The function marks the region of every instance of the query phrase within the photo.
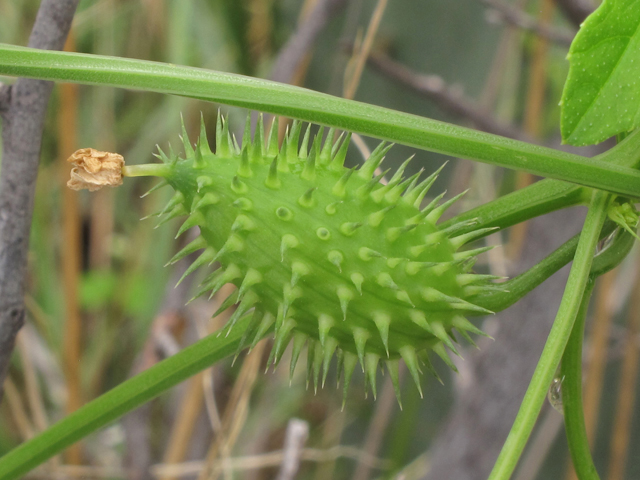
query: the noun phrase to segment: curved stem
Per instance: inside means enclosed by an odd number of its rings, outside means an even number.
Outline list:
[[[574,468],[580,480],[600,480],[592,458],[585,425],[582,397],[582,348],[585,323],[590,297],[595,284],[595,278],[590,275],[583,297],[581,306],[563,356],[561,369],[562,381],[562,399],[566,434]]]
[[[512,428],[488,480],[506,480],[510,478],[534,426],[552,380],[559,364],[575,321],[588,280],[594,253],[602,226],[606,217],[606,209],[611,196],[605,192],[595,191],[593,196],[580,238],[563,297],[554,323]]]
[[[568,263],[574,258],[580,235],[576,235],[534,266],[517,276],[501,284],[506,290],[488,294],[478,295],[469,299],[473,303],[494,312],[502,311],[515,303]],[[591,276],[599,276],[616,267],[627,255],[636,239],[626,231],[618,231],[612,243],[601,253],[595,257],[590,271]],[[603,239],[612,233],[617,226],[612,222],[607,221],[601,231],[599,239]]]
[[[640,172],[624,167],[552,149],[534,145],[376,106],[348,100],[300,88],[269,81],[195,68],[138,60],[82,54],[45,51],[0,44],[0,74],[97,85],[106,85],[172,94],[248,108],[331,126],[415,147],[462,158],[475,160],[610,191],[618,194],[636,196],[640,191]]]
[[[616,236],[612,243],[603,251],[595,257],[591,268],[590,275],[595,278],[604,274],[617,267],[626,257],[630,252],[635,243],[636,239],[632,234],[619,228]],[[602,229],[605,230],[606,226]]]
[[[121,384],[82,407],[35,437],[25,442],[0,458],[0,480],[8,480],[18,478],[28,471],[60,452],[80,439],[106,425],[191,376],[235,352],[251,319],[247,318],[239,321],[227,337],[212,334]]]
[[[529,186],[498,198],[492,201],[462,213],[442,223],[440,227],[445,228],[456,223],[473,219],[477,219],[477,223],[459,231],[461,235],[477,228],[498,227],[502,229],[540,215],[581,203],[588,204],[591,198],[591,193],[589,189],[553,179],[545,179]],[[625,167],[636,168],[640,167],[640,129],[629,134],[626,138],[613,148],[593,159]]]

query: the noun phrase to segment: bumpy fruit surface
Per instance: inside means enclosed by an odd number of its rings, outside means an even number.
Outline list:
[[[344,371],[345,393],[355,366],[360,363],[374,392],[379,361],[384,361],[397,385],[398,360],[403,358],[419,388],[419,360],[433,371],[426,352],[432,350],[453,367],[444,346],[455,353],[453,329],[468,339],[468,332],[480,333],[464,316],[491,313],[465,300],[471,296],[491,287],[491,277],[468,272],[479,250],[458,252],[459,247],[487,231],[455,235],[461,224],[442,231],[435,223],[455,198],[439,205],[442,195],[420,210],[421,204],[437,174],[419,183],[418,174],[403,180],[404,164],[385,185],[375,173],[389,147],[381,144],[360,168],[348,169],[343,166],[350,136],[335,141],[335,132],[330,130],[323,144],[319,133],[309,149],[309,128],[301,140],[301,123],[294,123],[279,148],[275,127],[266,142],[261,120],[253,142],[246,130],[241,147],[229,133],[225,120],[218,118],[215,154],[209,147],[204,129],[194,148],[183,131],[184,159],[172,153],[158,155],[167,165],[165,179],[177,191],[163,212],[165,221],[178,216],[188,215],[178,234],[198,225],[202,234],[174,257],[172,263],[197,250],[204,250],[184,275],[219,261],[220,267],[204,280],[197,294],[214,293],[229,282],[238,288],[224,303],[221,310],[238,304],[226,328],[231,329],[242,316],[251,315],[251,321],[240,348],[256,342],[272,329],[276,334],[270,361],[277,364],[290,341],[293,345],[291,369],[292,373],[304,345],[308,343],[309,371],[317,383],[323,369],[323,382],[334,353]]]

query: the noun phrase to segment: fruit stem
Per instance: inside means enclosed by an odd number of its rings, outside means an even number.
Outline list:
[[[169,175],[171,171],[171,166],[164,164],[144,164],[140,165],[123,166],[122,170],[122,175],[126,177],[154,176],[155,177],[165,177]]]

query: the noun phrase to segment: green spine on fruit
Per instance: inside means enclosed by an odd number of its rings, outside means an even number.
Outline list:
[[[159,157],[166,165],[165,180],[176,192],[162,212],[162,223],[178,216],[187,216],[177,235],[197,225],[201,235],[175,255],[170,264],[199,250],[203,251],[184,275],[219,261],[220,267],[203,280],[196,295],[213,295],[229,282],[238,288],[222,305],[220,311],[237,304],[226,328],[230,331],[242,316],[252,317],[239,350],[254,344],[273,328],[275,335],[269,363],[278,364],[287,346],[292,342],[291,375],[305,343],[309,352],[309,368],[315,387],[324,383],[332,357],[336,354],[344,374],[344,398],[355,366],[360,365],[375,396],[377,368],[385,362],[398,394],[397,373],[399,358],[405,362],[420,392],[420,363],[434,373],[427,354],[431,350],[455,370],[446,349],[456,353],[454,330],[470,341],[469,333],[482,334],[465,316],[492,313],[466,300],[474,295],[500,286],[489,283],[496,277],[470,273],[475,256],[486,249],[457,252],[461,246],[487,233],[485,229],[459,235],[461,224],[442,231],[436,223],[444,212],[458,197],[440,204],[442,194],[424,208],[420,207],[439,171],[419,182],[419,174],[403,179],[406,161],[385,185],[377,171],[390,146],[381,143],[357,170],[343,167],[350,137],[349,133],[336,139],[331,129],[322,143],[322,131],[311,141],[309,127],[302,135],[302,124],[294,122],[279,147],[276,127],[265,136],[261,118],[253,142],[248,121],[241,145],[229,134],[227,121],[218,117],[214,153],[209,146],[203,123],[197,144],[192,146],[183,127],[184,158],[160,151]]]

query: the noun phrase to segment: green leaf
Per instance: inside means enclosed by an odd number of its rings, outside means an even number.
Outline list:
[[[578,146],[595,144],[619,133],[631,131],[640,124],[640,0],[604,0],[600,7],[586,19],[571,46],[569,54],[570,68],[562,99],[561,131],[564,142]]]

